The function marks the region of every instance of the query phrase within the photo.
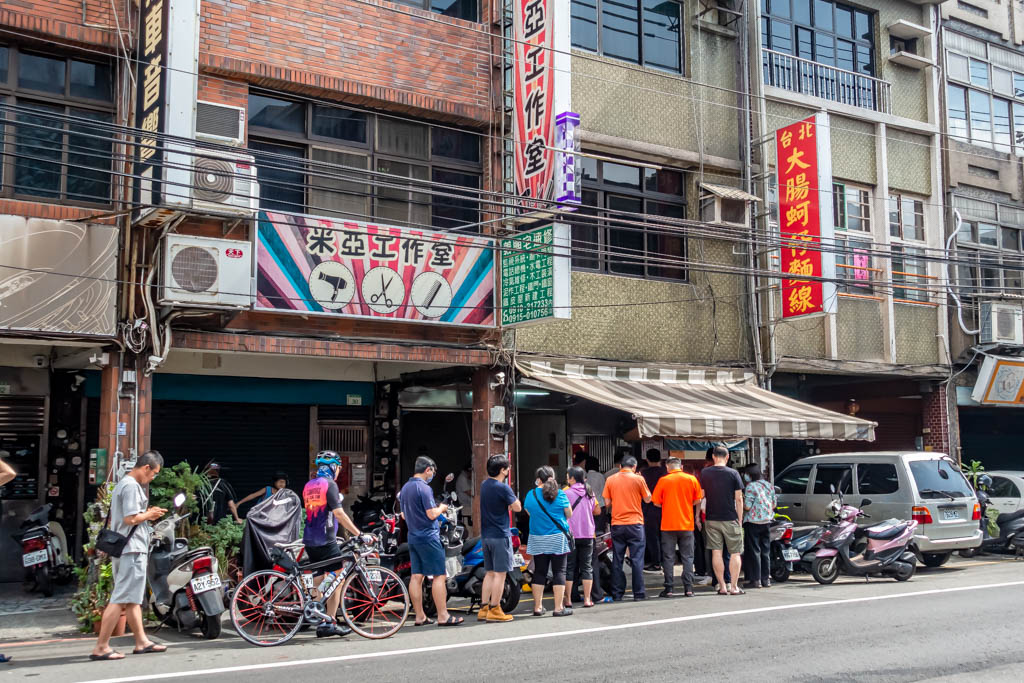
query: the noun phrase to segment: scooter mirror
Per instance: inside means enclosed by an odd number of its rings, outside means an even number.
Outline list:
[[[450,474],[446,475],[445,480],[446,483],[450,483],[454,478],[454,474],[452,473],[448,473]]]
[[[868,506],[872,504],[872,503],[871,499],[865,498],[861,501],[860,506],[862,508]]]
[[[173,503],[175,508],[179,508],[185,503],[186,497],[184,492],[180,492],[173,497]]]
[[[837,493],[836,492],[836,488],[834,484],[830,484],[830,492],[833,494]]]

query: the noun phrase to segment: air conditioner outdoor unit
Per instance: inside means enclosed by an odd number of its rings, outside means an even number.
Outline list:
[[[202,101],[197,101],[195,113],[195,137],[199,140],[203,140],[236,146],[243,146],[245,139],[245,108]]]
[[[749,203],[742,200],[726,198],[715,196],[710,196],[701,200],[701,218],[703,222],[719,225],[724,225],[744,227],[748,225],[748,211]]]
[[[227,214],[249,218],[253,217],[259,208],[259,188],[254,157],[243,154],[213,150],[196,147],[192,159],[192,210],[197,213]]]
[[[161,304],[188,304],[215,307],[248,308],[251,302],[251,261],[252,245],[249,241],[219,239],[173,234],[168,234],[164,241],[162,257],[162,275],[159,299]]]
[[[980,343],[988,344],[1024,345],[1024,311],[1020,305],[996,302],[982,302],[980,320]]]

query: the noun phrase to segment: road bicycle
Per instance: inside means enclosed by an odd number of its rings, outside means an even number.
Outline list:
[[[400,630],[408,615],[410,607],[409,595],[404,583],[394,571],[370,563],[378,557],[375,542],[366,544],[361,536],[340,544],[344,563],[333,579],[325,578],[318,589],[314,589],[314,576],[338,559],[300,565],[279,547],[272,552],[275,569],[257,571],[244,578],[234,591],[231,604],[231,618],[235,629],[242,638],[254,645],[268,647],[284,644],[293,638],[305,624],[316,625],[335,617],[326,613],[326,603],[336,590],[342,591],[338,613],[355,633],[369,639],[387,638]]]

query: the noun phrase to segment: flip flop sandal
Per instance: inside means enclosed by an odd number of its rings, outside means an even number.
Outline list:
[[[448,620],[444,622],[439,622],[437,625],[440,627],[444,627],[457,626],[462,624],[466,620],[462,617],[457,617],[453,615],[450,615]]]
[[[568,608],[564,608],[563,610],[559,611],[554,611],[552,614],[553,617],[563,617],[572,615],[573,613],[572,609]]]
[[[726,590],[718,590],[717,593],[719,595],[730,595],[730,592]]]
[[[743,589],[737,588],[738,589],[734,592],[730,592],[729,595],[735,596],[740,595],[744,595],[746,594],[744,590]]]
[[[695,596],[694,592],[692,591],[687,591],[684,593],[684,597],[691,598]]]
[[[132,651],[132,654],[138,654],[161,653],[166,652],[167,647],[161,644],[151,643],[151,644],[142,649],[136,649]]]
[[[417,627],[428,625],[432,625],[436,623],[436,621],[428,617],[425,621],[421,622],[414,622],[414,626]]]
[[[594,603],[589,603],[591,604],[584,603],[583,606],[583,608],[590,608],[594,607]]]
[[[114,650],[108,652],[101,655],[93,654],[88,655],[91,661],[110,661],[119,660],[124,658],[123,654]],[[121,655],[118,657],[114,656],[116,655]]]
[[[546,610],[542,608],[541,610],[534,610],[533,612],[533,616],[538,617],[542,616],[546,614]]]

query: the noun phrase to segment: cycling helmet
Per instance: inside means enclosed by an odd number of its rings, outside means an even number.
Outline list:
[[[331,451],[320,451],[317,456],[315,462],[318,468],[330,467],[331,471],[336,473],[342,463],[341,458],[337,452]]]

